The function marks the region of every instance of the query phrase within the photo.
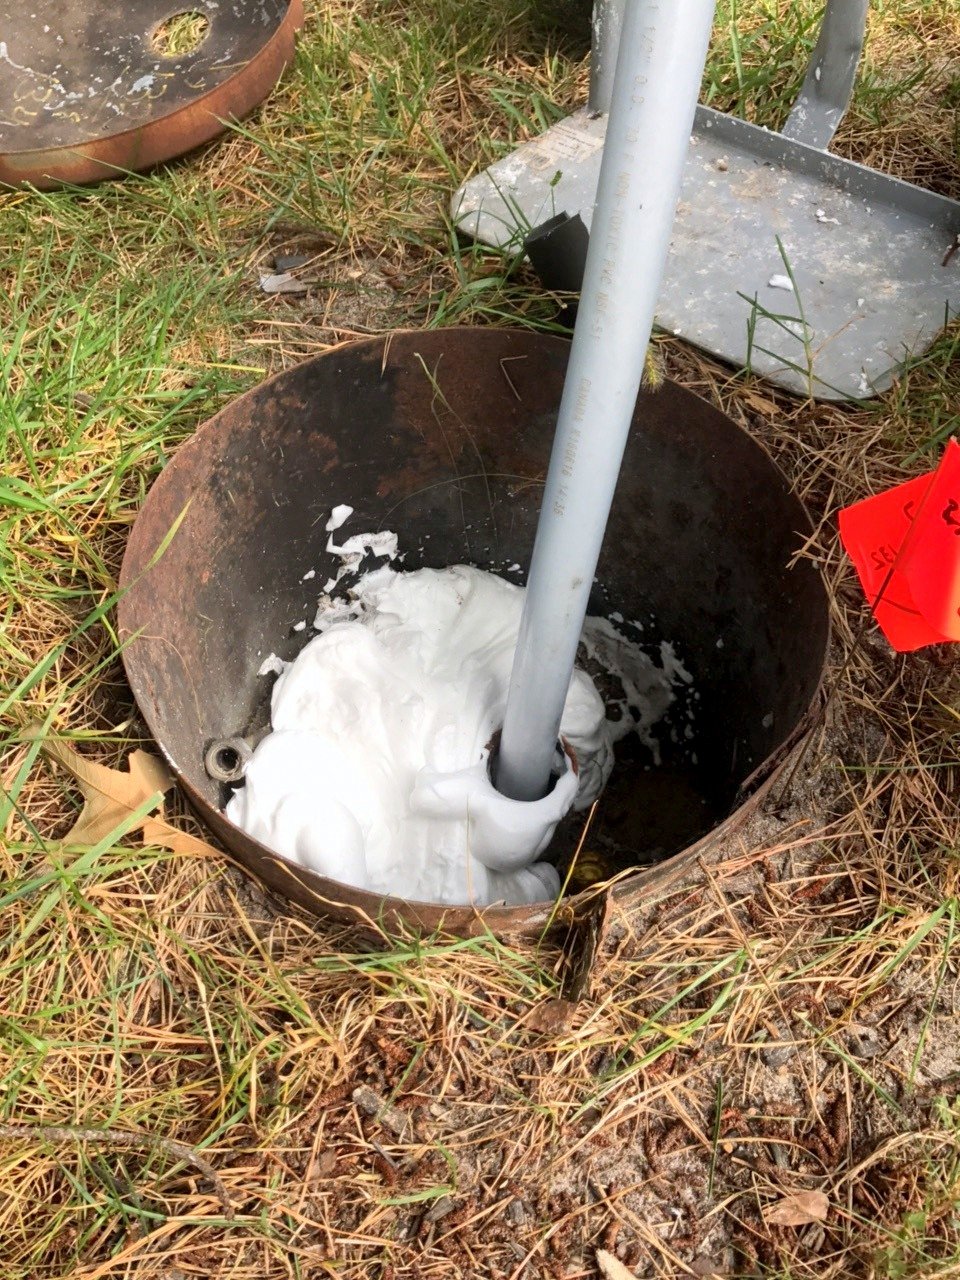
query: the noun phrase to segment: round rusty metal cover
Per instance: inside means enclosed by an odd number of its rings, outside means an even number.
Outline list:
[[[94,182],[176,157],[223,132],[224,122],[244,116],[267,95],[293,55],[295,32],[303,20],[302,0],[128,0],[122,5],[105,0],[33,0],[32,4],[7,2],[0,12],[0,183],[13,186],[30,184],[43,189]],[[195,43],[184,52],[166,52],[161,35],[177,21],[194,24]]]
[[[570,346],[563,340],[522,331],[452,329],[393,335],[343,346],[279,375],[230,404],[183,445],[153,487],[131,533],[122,571],[119,625],[127,674],[141,711],[196,811],[241,863],[276,890],[315,912],[353,921],[395,920],[458,932],[537,933],[548,919],[550,904],[478,911],[386,899],[319,876],[274,854],[230,823],[221,812],[230,786],[210,775],[203,762],[213,742],[255,736],[268,722],[271,679],[257,675],[266,654],[292,659],[308,640],[320,584],[338,564],[325,550],[327,515],[340,502],[354,506],[353,528],[396,530],[407,569],[470,562],[520,581],[532,544]],[[622,751],[590,834],[630,850],[658,849],[655,865],[627,872],[614,891],[625,902],[661,888],[743,818],[765,793],[817,708],[829,631],[826,592],[816,567],[797,554],[812,527],[804,509],[764,450],[724,414],[677,385],[669,384],[639,399],[591,603],[591,613],[621,616],[654,655],[669,640],[694,679],[660,732],[661,767]]]

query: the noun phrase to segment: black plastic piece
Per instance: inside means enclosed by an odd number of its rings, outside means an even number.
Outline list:
[[[579,213],[572,216],[563,211],[532,230],[524,239],[524,248],[542,284],[550,291],[565,293],[579,293],[582,284],[590,235]]]

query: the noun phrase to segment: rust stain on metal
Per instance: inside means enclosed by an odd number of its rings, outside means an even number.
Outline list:
[[[44,189],[99,181],[129,170],[142,170],[194,148],[223,132],[224,122],[244,117],[268,94],[293,56],[295,33],[304,21],[302,0],[190,0],[158,7],[152,0],[133,0],[120,6],[88,0],[63,0],[55,6],[8,4],[0,15],[0,185],[31,185]],[[154,31],[167,19],[188,10],[206,20],[206,31],[194,51],[167,58],[153,46]]]
[[[278,856],[236,829],[220,812],[228,791],[208,776],[202,761],[211,741],[254,733],[268,722],[270,680],[256,674],[268,652],[291,660],[311,636],[293,624],[313,619],[319,586],[335,562],[325,553],[327,514],[343,501],[356,508],[351,527],[396,529],[407,568],[465,562],[501,570],[529,559],[539,506],[537,483],[549,455],[569,347],[563,340],[520,331],[453,329],[394,335],[343,346],[279,375],[227,406],[182,446],[155,484],[132,531],[122,569],[119,625],[128,679],[147,722],[196,812],[249,871],[305,909],[370,927],[402,921],[430,930],[535,935],[546,925],[551,905],[472,911],[384,898],[323,878]],[[620,881],[612,894],[625,904],[641,899],[683,873],[761,802],[811,723],[818,702],[829,631],[826,592],[813,564],[794,555],[811,530],[807,514],[765,452],[727,417],[691,393],[671,384],[639,400],[590,611],[656,620],[656,641],[670,640],[693,675],[700,698],[694,747],[721,800],[716,818],[692,831],[683,848]],[[563,918],[589,907],[590,890],[571,899]]]

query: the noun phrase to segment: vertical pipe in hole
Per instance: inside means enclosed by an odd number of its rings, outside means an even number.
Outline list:
[[[536,800],[547,791],[561,718],[601,546],[644,367],[712,25],[714,0],[630,0],[625,12],[581,298],[529,573],[526,597],[502,733],[496,783],[502,793],[516,800]]]

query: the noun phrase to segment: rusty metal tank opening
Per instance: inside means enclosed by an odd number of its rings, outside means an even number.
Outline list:
[[[293,625],[313,617],[325,553],[325,520],[334,504],[349,502],[358,528],[396,530],[407,568],[468,562],[522,580],[509,566],[528,561],[569,348],[564,340],[515,330],[451,329],[352,343],[294,368],[231,403],[183,446],[152,489],[131,534],[122,570],[119,621],[127,673],[141,711],[197,813],[242,864],[271,887],[315,912],[347,920],[404,921],[429,929],[537,934],[548,918],[549,905],[477,911],[386,899],[317,876],[271,853],[228,822],[220,812],[229,785],[210,777],[204,762],[211,743],[255,737],[267,722],[270,680],[256,675],[265,654],[293,658],[312,634]],[[662,760],[657,769],[636,742],[625,740],[590,838],[609,869],[636,867],[615,889],[622,901],[640,899],[678,874],[758,804],[818,703],[829,630],[826,591],[813,564],[795,556],[811,528],[804,509],[762,448],[716,408],[671,383],[639,402],[589,611],[624,616],[626,630],[655,653],[668,640],[693,677],[659,732]],[[558,858],[569,853],[570,832],[556,841]],[[318,579],[300,580],[315,565]]]

